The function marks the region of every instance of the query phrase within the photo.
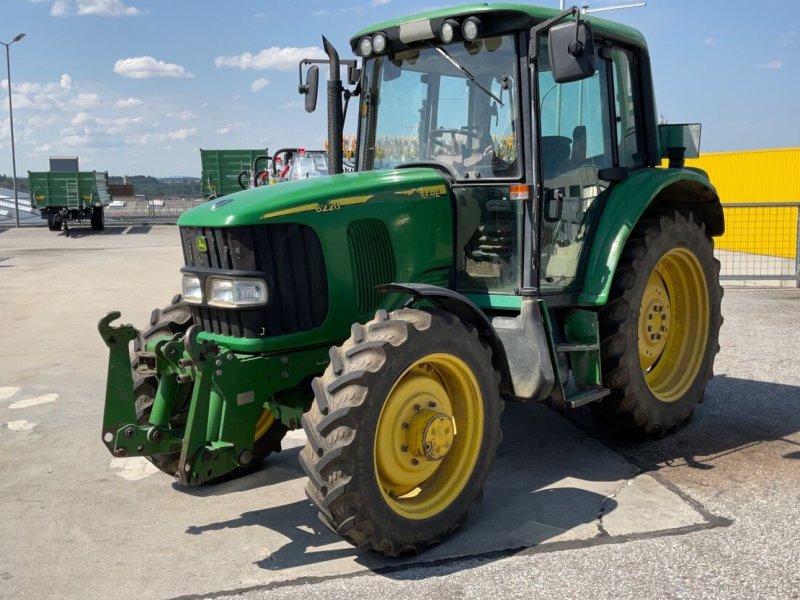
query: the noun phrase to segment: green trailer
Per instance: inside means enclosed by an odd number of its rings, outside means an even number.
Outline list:
[[[105,225],[104,210],[112,200],[108,187],[108,173],[99,171],[73,172],[32,172],[28,171],[31,198],[33,206],[40,211],[42,218],[47,220],[49,229],[53,231],[59,231],[71,221],[89,220],[93,230],[103,230]]]
[[[253,173],[258,173],[260,163],[264,163],[262,170],[266,172],[268,160],[266,149],[237,149],[215,150],[201,149],[202,185],[202,194],[209,198],[214,198],[243,190],[255,186],[257,178]]]

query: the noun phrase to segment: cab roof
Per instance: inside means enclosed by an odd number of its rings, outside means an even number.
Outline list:
[[[355,51],[359,40],[362,36],[380,31],[387,32],[398,27],[402,24],[428,19],[437,21],[445,18],[496,13],[505,13],[519,18],[519,24],[526,23],[530,27],[558,15],[560,10],[526,4],[506,3],[472,3],[434,10],[376,23],[357,32],[350,40],[351,48]],[[646,52],[647,48],[645,37],[639,31],[631,27],[615,22],[587,15],[581,17],[592,23],[593,32],[595,36],[606,37],[637,47]]]

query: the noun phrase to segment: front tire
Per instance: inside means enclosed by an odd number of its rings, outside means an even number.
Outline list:
[[[687,422],[699,402],[703,399],[707,383],[713,375],[713,360],[719,350],[718,337],[722,321],[721,312],[722,289],[719,283],[719,262],[713,257],[713,242],[690,212],[673,212],[643,218],[629,237],[613,280],[609,302],[600,310],[602,367],[604,386],[611,390],[611,395],[595,406],[595,414],[618,433],[661,437]]]
[[[315,403],[302,419],[308,441],[299,458],[309,478],[306,491],[324,524],[356,546],[375,550],[389,556],[418,552],[444,539],[464,523],[470,506],[480,498],[485,481],[493,465],[496,449],[501,439],[500,418],[503,406],[499,396],[499,375],[492,365],[492,351],[479,338],[474,328],[443,311],[403,309],[389,314],[381,310],[367,325],[353,325],[351,338],[340,347],[331,348],[331,362],[322,377],[314,380]]]

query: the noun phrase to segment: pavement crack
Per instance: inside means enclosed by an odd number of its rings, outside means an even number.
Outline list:
[[[599,537],[610,537],[609,533],[605,528],[603,522],[604,517],[608,510],[610,505],[622,491],[625,488],[638,476],[643,472],[639,470],[630,477],[620,482],[620,483],[611,494],[605,497],[600,506],[596,518],[596,525],[599,533]]]

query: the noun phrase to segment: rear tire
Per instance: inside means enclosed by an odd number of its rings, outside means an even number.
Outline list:
[[[442,311],[405,309],[389,313],[380,310],[370,323],[353,325],[351,338],[340,347],[331,348],[331,362],[323,375],[312,382],[316,401],[302,419],[308,441],[299,458],[309,478],[306,491],[324,524],[356,546],[375,550],[388,556],[418,552],[443,540],[464,523],[469,508],[479,499],[501,438],[500,417],[503,406],[499,396],[499,375],[492,365],[492,353],[473,327]]]
[[[134,355],[132,360],[134,396],[138,424],[143,425],[148,423],[159,380],[153,375],[141,375],[137,374],[138,360],[136,352],[144,349],[149,341],[158,337],[173,336],[179,333],[185,333],[193,323],[190,306],[182,300],[181,295],[176,295],[168,306],[162,309],[155,309],[151,314],[150,327],[142,332],[134,342]],[[262,436],[255,440],[252,460],[248,465],[237,468],[210,482],[232,479],[258,470],[269,453],[281,451],[281,442],[289,429],[279,421],[271,421],[269,411],[264,411],[257,424]],[[153,455],[147,457],[149,461],[162,471],[172,476],[177,473],[180,451]],[[181,428],[185,426],[191,396],[189,392],[186,397],[178,399],[170,421],[172,426]]]
[[[719,283],[719,261],[713,257],[713,241],[690,212],[674,211],[643,218],[628,238],[614,278],[608,303],[600,310],[602,368],[604,385],[612,394],[594,406],[595,415],[617,433],[661,437],[687,423],[697,404],[703,400],[707,383],[713,375],[713,360],[719,349],[718,338],[722,319],[720,306],[723,291]]]

